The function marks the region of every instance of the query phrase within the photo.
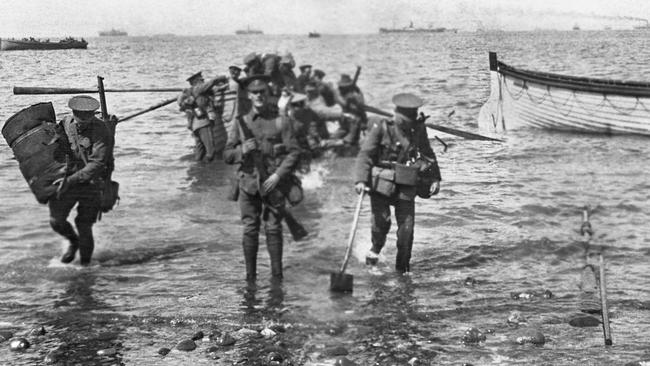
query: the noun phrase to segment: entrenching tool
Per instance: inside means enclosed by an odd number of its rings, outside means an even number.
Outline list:
[[[353,221],[348,240],[346,252],[340,271],[331,274],[330,279],[330,290],[336,292],[353,292],[353,275],[347,274],[344,273],[350,257],[355,236],[362,203],[365,195],[365,190],[360,193],[354,215]]]

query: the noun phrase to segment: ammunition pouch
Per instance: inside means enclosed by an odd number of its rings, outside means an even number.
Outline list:
[[[395,175],[395,183],[400,185],[411,186],[416,186],[418,182],[418,174],[420,170],[420,167],[416,165],[412,165],[408,166],[403,164],[394,163]]]
[[[119,194],[119,183],[115,181],[109,180],[102,181],[100,188],[99,207],[101,212],[106,213],[112,210],[113,208],[120,199]]]
[[[371,169],[371,177],[370,188],[371,192],[379,194],[388,197],[392,197],[396,191],[395,174],[395,170],[381,167],[373,166]]]

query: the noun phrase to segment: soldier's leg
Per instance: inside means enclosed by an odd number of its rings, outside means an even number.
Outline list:
[[[410,271],[410,261],[414,235],[414,201],[398,200],[395,206],[395,214],[398,227],[397,232],[397,251],[395,269],[399,272],[404,273]]]
[[[213,137],[215,153],[215,158],[221,159],[227,140],[227,132],[223,121],[220,115],[214,120],[213,133]]]
[[[343,137],[344,142],[350,145],[354,145],[358,143],[360,132],[360,118],[349,119],[348,130],[348,131],[344,138]]]
[[[273,278],[277,278],[279,279],[283,277],[282,266],[283,245],[282,226],[282,218],[275,214],[269,210],[265,215],[265,229],[267,248],[271,262],[271,273]]]
[[[372,247],[366,258],[366,264],[374,265],[377,263],[378,255],[384,246],[387,234],[390,228],[391,223],[390,216],[390,204],[389,199],[377,194],[370,194],[371,212],[371,235]]]
[[[72,225],[67,220],[69,214],[77,201],[73,198],[66,195],[59,200],[55,197],[51,198],[48,202],[50,217],[49,219],[50,225],[54,231],[63,236],[69,241],[69,245],[66,251],[61,258],[61,262],[65,263],[69,263],[73,261],[78,248],[79,238]]]
[[[210,124],[206,126],[199,128],[196,132],[203,147],[205,152],[204,158],[209,161],[213,160],[215,156],[215,148],[213,130],[212,126],[214,125]]]
[[[195,141],[194,152],[194,156],[196,161],[201,161],[205,155],[206,151],[205,147],[202,142],[198,134],[199,131],[193,131],[192,135]]]
[[[259,235],[261,210],[262,202],[259,194],[251,195],[240,189],[239,199],[243,229],[243,238],[242,242],[246,267],[246,279],[250,281],[256,279],[256,263],[259,244]]]
[[[90,264],[94,248],[94,240],[92,228],[97,219],[99,211],[99,198],[96,193],[88,193],[85,197],[79,200],[79,204],[77,208],[77,217],[75,218],[75,222],[79,236],[79,247],[80,261],[81,265],[86,265]]]

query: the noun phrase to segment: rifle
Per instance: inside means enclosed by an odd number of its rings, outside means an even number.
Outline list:
[[[267,171],[263,161],[261,151],[256,149],[250,153],[252,157],[255,167],[258,173],[258,190],[266,207],[275,214],[283,218],[284,218],[294,240],[297,241],[308,235],[308,233],[304,227],[300,224],[286,207],[284,202],[280,205],[273,205],[270,201],[271,196],[273,195],[277,196],[282,194],[277,188],[270,192],[263,192],[262,185],[263,183],[268,177]],[[255,137],[246,124],[241,115],[237,117],[237,122],[243,135],[244,141]],[[283,196],[281,200],[285,200]]]

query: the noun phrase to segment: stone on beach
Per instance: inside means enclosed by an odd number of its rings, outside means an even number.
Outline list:
[[[324,355],[329,356],[327,357],[340,356],[345,356],[349,354],[348,350],[345,347],[341,346],[334,346],[336,347],[331,347],[326,349],[323,351]]]
[[[191,338],[194,342],[195,341],[203,339],[204,335],[205,334],[201,331],[199,331],[195,333],[194,334]]]
[[[108,348],[106,349],[98,350],[97,353],[97,355],[102,356],[112,356],[116,354],[117,352],[115,348]]]
[[[462,337],[462,342],[466,344],[476,344],[480,342],[482,342],[486,340],[486,335],[481,332],[478,328],[468,328]]]
[[[176,349],[182,351],[191,351],[195,349],[197,347],[194,341],[190,339],[187,339],[180,342],[176,345]]]
[[[357,364],[345,357],[340,357],[335,361],[334,366],[357,366]]]
[[[569,325],[573,326],[574,327],[595,327],[600,325],[601,324],[600,320],[592,316],[588,315],[577,315],[572,317],[569,321]]]
[[[25,350],[30,347],[30,343],[24,338],[15,338],[17,339],[13,339],[10,343],[10,350],[13,351],[17,352],[21,352]]]
[[[543,345],[546,341],[545,337],[539,329],[535,328],[526,328],[516,333],[515,337],[514,339],[515,343],[522,344],[526,344],[528,343],[538,345]]]
[[[171,352],[171,350],[169,348],[163,347],[156,352],[160,355],[165,356]]]
[[[268,328],[264,328],[260,333],[264,338],[268,339],[272,338],[276,336],[276,332]]]
[[[508,317],[507,322],[508,324],[512,324],[516,325],[527,322],[526,321],[526,319],[520,312],[516,311],[512,311]]]
[[[236,339],[229,333],[224,333],[224,334],[216,338],[216,341],[217,345],[222,346],[230,346],[236,343]]]

